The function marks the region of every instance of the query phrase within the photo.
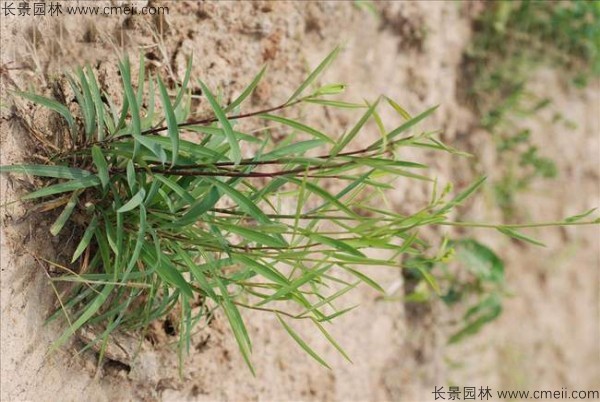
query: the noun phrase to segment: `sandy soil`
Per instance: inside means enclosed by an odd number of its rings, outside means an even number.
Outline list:
[[[503,317],[467,343],[446,347],[449,326],[457,314],[434,302],[410,315],[402,302],[382,302],[366,285],[348,296],[348,302],[362,305],[333,324],[331,331],[355,361],[349,365],[321,338],[300,323],[295,326],[335,369],[328,372],[300,351],[272,317],[252,312],[243,314],[252,337],[257,378],[251,378],[221,316],[197,332],[192,340],[195,347],[180,380],[171,338],[166,333],[161,347],[146,346],[129,371],[114,365],[97,372],[93,353],[77,354],[76,344],[50,355],[47,348],[62,328],[60,324],[42,325],[55,303],[45,272],[32,255],[53,259],[64,250],[47,235],[48,224],[37,216],[24,217],[22,205],[14,204],[2,209],[1,248],[1,401],[91,400],[199,401],[218,400],[431,401],[434,385],[489,386],[495,389],[600,389],[599,228],[532,231],[549,246],[544,249],[521,245],[488,231],[476,231],[473,235],[496,250],[506,261],[508,284],[514,295],[507,301]],[[323,80],[350,83],[348,99],[373,98],[385,92],[414,114],[440,103],[439,111],[421,126],[425,129],[442,129],[444,141],[479,154],[479,169],[494,177],[500,170],[490,137],[476,128],[476,117],[459,101],[460,63],[471,36],[470,23],[478,3],[438,2],[393,2],[381,4],[379,18],[354,6],[351,2],[165,2],[170,12],[166,18],[126,17],[2,17],[2,66],[11,61],[24,70],[9,70],[2,83],[3,107],[11,80],[21,87],[33,86],[49,93],[59,71],[86,61],[97,69],[108,91],[117,91],[116,48],[136,56],[140,47],[157,68],[167,68],[174,77],[180,77],[192,52],[195,59],[195,74],[230,97],[248,83],[263,63],[269,63],[269,74],[253,98],[251,108],[275,105],[292,92],[308,71],[338,43],[345,49]],[[599,82],[577,92],[565,86],[559,72],[542,70],[531,85],[539,94],[551,96],[566,118],[578,123],[576,129],[550,123],[552,117],[543,115],[534,121],[537,144],[556,161],[561,172],[557,181],[538,183],[519,199],[523,214],[530,220],[555,220],[600,205],[600,152]],[[3,108],[0,129],[1,164],[17,162],[29,156],[34,148],[7,108]],[[463,186],[475,176],[467,162],[452,157],[417,153],[408,156],[429,163],[441,182],[453,181]],[[460,211],[461,219],[498,221],[500,214],[485,191]],[[399,210],[416,210],[428,196],[428,187],[400,187],[389,197]],[[355,120],[344,114],[314,112],[314,124],[340,133]],[[381,269],[370,272],[387,288],[403,283],[399,271]],[[16,198],[23,184],[1,177],[2,202]],[[52,120],[42,110],[32,110],[34,122],[50,130]],[[377,136],[374,128],[365,136]]]

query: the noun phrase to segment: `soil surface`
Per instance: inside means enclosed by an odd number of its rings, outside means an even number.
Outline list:
[[[57,303],[43,259],[58,260],[70,247],[50,237],[48,220],[16,203],[7,204],[30,186],[30,180],[4,176],[0,178],[1,203],[1,401],[10,401],[108,401],[244,401],[249,400],[432,401],[434,386],[488,386],[494,390],[577,390],[600,389],[600,227],[533,230],[528,232],[548,245],[544,249],[518,243],[490,230],[463,231],[435,230],[424,234],[434,239],[445,233],[470,235],[490,247],[505,260],[509,292],[501,318],[464,343],[447,346],[451,326],[460,314],[437,302],[417,306],[382,299],[366,285],[345,296],[348,303],[361,306],[336,320],[329,328],[354,361],[348,364],[322,337],[300,321],[293,325],[334,369],[325,370],[297,347],[273,316],[246,310],[243,315],[254,343],[253,361],[258,373],[254,379],[248,371],[223,316],[218,314],[210,325],[197,328],[181,378],[175,351],[176,337],[163,322],[156,325],[154,345],[147,341],[135,361],[120,365],[118,356],[98,371],[94,352],[78,353],[84,333],[69,346],[51,353],[48,347],[65,326],[59,322],[43,325]],[[323,77],[322,82],[346,82],[348,100],[372,99],[386,93],[414,115],[438,103],[440,107],[419,129],[440,129],[444,142],[477,155],[476,162],[455,156],[410,151],[406,158],[428,164],[441,185],[452,181],[460,190],[484,171],[491,181],[503,173],[491,136],[478,128],[476,115],[461,101],[462,56],[471,40],[471,22],[482,7],[478,2],[389,2],[377,4],[376,15],[349,2],[328,1],[318,2],[207,2],[149,2],[170,8],[168,16],[1,16],[2,118],[0,125],[0,165],[29,160],[37,148],[14,113],[9,89],[28,88],[54,95],[64,70],[87,62],[98,71],[102,86],[111,94],[118,94],[120,78],[115,65],[120,53],[129,53],[134,61],[142,51],[154,70],[181,80],[188,58],[194,54],[193,76],[201,77],[211,88],[222,88],[224,100],[237,94],[266,62],[269,71],[247,108],[254,110],[276,105],[285,100],[315,65],[338,44],[344,51]],[[600,206],[600,81],[582,90],[567,85],[560,71],[540,70],[528,89],[553,100],[552,108],[527,122],[540,149],[558,165],[558,179],[535,182],[531,190],[518,194],[519,216],[532,221],[554,221]],[[401,180],[389,197],[394,208],[408,212],[417,210],[429,200],[431,186]],[[461,220],[501,222],[502,215],[486,188],[456,213]],[[303,110],[314,125],[340,134],[353,125],[357,117],[331,110]],[[53,115],[18,101],[14,106],[43,132],[52,132]],[[367,271],[387,289],[403,289],[402,271],[382,268]],[[379,135],[375,126],[369,126],[363,136],[365,142]],[[554,123],[551,112],[558,109],[569,124]],[[197,105],[200,114],[209,110],[204,100]],[[87,1],[61,3],[89,5]],[[382,118],[393,120],[392,110]]]

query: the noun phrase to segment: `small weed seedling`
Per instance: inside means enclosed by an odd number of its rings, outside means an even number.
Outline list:
[[[192,328],[219,308],[225,314],[243,357],[252,371],[251,342],[241,311],[250,308],[273,314],[293,339],[320,364],[328,365],[291,326],[294,319],[308,320],[347,358],[323,325],[352,309],[338,306],[338,299],[362,282],[381,292],[381,287],[360,269],[365,266],[397,267],[400,255],[420,256],[427,245],[418,236],[418,228],[424,225],[474,225],[448,221],[445,215],[482,185],[482,178],[448,201],[448,190],[410,216],[375,207],[373,201],[400,176],[416,180],[431,180],[418,172],[427,166],[399,158],[401,148],[412,147],[455,153],[429,133],[406,135],[407,131],[435,111],[435,107],[413,117],[387,96],[360,105],[328,98],[343,91],[345,85],[333,84],[309,89],[338,53],[337,48],[312,72],[285,103],[265,110],[241,113],[241,108],[263,76],[264,68],[235,100],[225,106],[202,81],[197,81],[214,114],[206,119],[190,119],[191,92],[189,86],[192,64],[190,59],[184,79],[170,93],[160,76],[146,76],[142,58],[135,88],[128,59],[120,63],[123,98],[120,107],[101,89],[92,68],[78,69],[74,77],[68,77],[78,108],[73,111],[60,102],[28,92],[16,94],[63,116],[62,149],[47,148],[48,164],[0,166],[0,172],[44,177],[43,186],[20,199],[45,203],[46,209],[63,208],[50,230],[56,237],[66,226],[77,227],[81,232],[69,268],[50,261],[62,274],[50,278],[53,286],[68,282],[60,291],[60,307],[51,318],[64,317],[69,325],[53,346],[59,347],[84,325],[93,327],[98,335],[88,346],[99,347],[102,356],[113,330],[144,331],[152,321],[176,314],[180,356],[189,351]],[[300,121],[282,116],[279,111],[299,106],[347,109],[356,115],[356,124],[338,139]],[[388,132],[377,111],[381,104],[388,104],[406,120]],[[381,130],[381,138],[364,147],[355,143],[357,136],[371,120]],[[308,139],[275,141],[263,127],[267,122],[270,128],[304,134]],[[478,225],[495,228],[515,238],[536,243],[514,226]],[[256,121],[261,135],[238,131],[236,121]],[[333,178],[341,188],[329,192],[323,183]],[[242,151],[251,143],[257,152],[245,158]],[[196,142],[181,137],[191,133],[201,138]],[[589,224],[576,219],[555,224]],[[376,257],[366,256],[366,249],[377,249]]]
[[[433,297],[439,298],[449,307],[458,307],[463,312],[462,320],[456,323],[454,331],[450,336],[448,342],[452,344],[460,341],[471,335],[476,334],[484,326],[499,317],[502,311],[502,301],[507,292],[505,288],[504,263],[492,250],[474,239],[467,238],[454,241],[445,241],[437,258],[428,259],[421,256],[412,256],[403,263],[405,280],[412,283],[413,290],[403,298],[407,303],[426,303],[431,301]]]

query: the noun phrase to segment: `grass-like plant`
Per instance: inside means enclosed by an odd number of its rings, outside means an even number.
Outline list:
[[[64,316],[69,325],[53,346],[58,348],[83,326],[95,326],[98,337],[87,346],[99,346],[101,358],[114,330],[145,331],[150,322],[176,313],[180,356],[188,351],[193,327],[219,309],[225,314],[243,357],[251,369],[252,344],[240,310],[253,309],[274,314],[291,337],[311,356],[327,367],[327,363],[292,329],[292,319],[309,320],[347,358],[323,325],[352,309],[338,306],[338,299],[362,282],[381,292],[381,287],[360,269],[364,266],[400,267],[400,256],[423,256],[427,244],[417,236],[422,225],[473,225],[447,221],[447,213],[482,185],[482,178],[448,201],[448,188],[411,216],[374,205],[400,176],[416,180],[431,180],[418,172],[427,166],[400,158],[400,150],[407,146],[456,153],[429,133],[407,135],[407,131],[435,111],[435,107],[413,117],[387,96],[360,105],[328,98],[343,91],[345,85],[333,84],[310,89],[338,52],[337,48],[321,63],[283,104],[263,110],[242,112],[242,107],[264,75],[264,68],[234,101],[226,105],[201,81],[197,82],[213,113],[204,119],[190,117],[192,98],[190,86],[192,63],[190,59],[183,81],[169,90],[160,76],[146,76],[142,58],[135,88],[128,59],[120,62],[123,98],[115,101],[101,88],[92,68],[79,69],[68,79],[78,107],[73,109],[57,101],[28,92],[16,94],[61,115],[64,121],[60,150],[47,145],[47,164],[0,166],[0,172],[46,177],[42,187],[24,196],[20,200],[42,202],[46,211],[63,208],[49,231],[56,237],[68,226],[81,232],[69,266],[49,261],[61,274],[50,277],[61,305],[51,318]],[[343,108],[356,115],[356,125],[339,137],[277,112],[301,106]],[[388,132],[376,110],[386,104],[398,112],[405,122]],[[371,120],[380,130],[381,138],[365,146],[355,139]],[[515,230],[528,225],[480,225],[495,228],[517,239],[536,242]],[[423,259],[410,267],[419,271],[436,287]],[[237,121],[254,121],[258,130],[238,131]],[[330,192],[323,183],[333,180],[340,187]],[[291,134],[277,142],[271,132]],[[590,223],[575,221],[558,224]]]

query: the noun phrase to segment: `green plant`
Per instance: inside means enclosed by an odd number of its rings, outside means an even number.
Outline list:
[[[263,68],[245,90],[228,105],[224,105],[201,80],[197,82],[214,115],[201,119],[191,118],[191,59],[182,82],[170,91],[159,76],[146,77],[144,59],[140,60],[136,89],[128,59],[119,63],[123,97],[120,107],[101,89],[92,68],[79,69],[68,80],[79,108],[72,110],[60,102],[28,92],[16,94],[61,115],[66,125],[56,134],[64,145],[61,149],[46,146],[48,164],[0,166],[0,172],[32,175],[45,178],[40,189],[23,196],[21,200],[43,202],[45,211],[63,207],[50,230],[57,237],[67,225],[81,233],[68,267],[55,261],[46,261],[61,273],[51,279],[61,306],[50,319],[64,316],[69,326],[53,345],[59,347],[84,325],[96,327],[97,338],[86,346],[100,345],[101,360],[113,330],[145,331],[150,322],[174,314],[178,315],[179,353],[181,360],[189,347],[192,328],[219,308],[225,314],[243,357],[251,369],[251,343],[240,309],[254,309],[274,314],[291,337],[319,363],[328,366],[288,323],[289,319],[309,319],[346,358],[345,352],[328,333],[324,324],[353,309],[336,307],[337,299],[362,282],[381,292],[382,288],[359,268],[363,266],[396,266],[400,254],[421,255],[427,244],[418,237],[418,227],[431,224],[469,226],[474,224],[447,221],[446,214],[483,184],[482,178],[450,200],[445,200],[450,189],[433,196],[431,202],[410,216],[372,206],[400,175],[415,180],[431,180],[413,171],[427,166],[397,157],[404,146],[456,153],[429,133],[402,135],[434,111],[434,107],[412,118],[395,101],[383,96],[371,103],[357,104],[327,98],[343,91],[344,84],[324,85],[304,95],[338,53],[337,48],[316,68],[285,103],[264,110],[242,113],[240,109],[264,75]],[[337,139],[303,122],[273,113],[301,106],[338,108],[361,113],[354,127]],[[374,121],[383,136],[369,145],[348,149],[368,122]],[[390,131],[386,130],[376,108],[384,101],[406,120]],[[237,121],[256,121],[259,136],[237,130]],[[519,239],[535,242],[509,226],[486,225]],[[294,133],[280,142],[270,133],[274,130]],[[340,188],[330,191],[324,186],[325,179],[334,179]],[[365,249],[379,249],[376,259],[365,255]],[[243,154],[252,146],[253,155],[245,158]],[[591,222],[562,222],[558,224],[586,224]],[[316,154],[318,147],[329,151]]]
[[[539,66],[548,65],[561,69],[561,74],[567,77],[577,86],[583,86],[600,73],[600,2],[580,0],[569,2],[540,2],[524,0],[522,1],[488,3],[483,13],[474,21],[474,39],[464,58],[466,80],[464,84],[466,100],[480,117],[480,125],[492,134],[507,172],[493,185],[498,203],[508,219],[514,216],[514,195],[528,188],[532,180],[554,178],[558,172],[552,160],[538,154],[529,136],[530,130],[522,128],[524,119],[539,116],[538,112],[552,104],[552,99],[543,99],[527,90],[527,83]]]
[[[497,2],[488,4],[483,12],[474,22],[475,34],[471,45],[467,52],[465,61],[473,80],[470,90],[473,96],[484,96],[505,98],[515,92],[525,81],[535,67],[544,64],[556,65],[562,68],[578,83],[584,83],[600,72],[600,4],[591,1],[579,0],[568,2],[540,2],[524,0],[512,2]]]
[[[474,239],[467,238],[445,242],[439,257],[428,259],[421,256],[415,256],[407,260],[404,265],[405,269],[404,276],[406,281],[413,281],[413,291],[405,296],[404,300],[409,303],[428,303],[434,298],[439,298],[449,307],[458,308],[462,312],[462,321],[455,325],[454,331],[449,338],[449,344],[458,342],[469,336],[477,333],[486,325],[497,319],[502,311],[502,302],[506,293],[505,286],[504,263],[492,250]],[[427,284],[436,283],[433,287]]]

